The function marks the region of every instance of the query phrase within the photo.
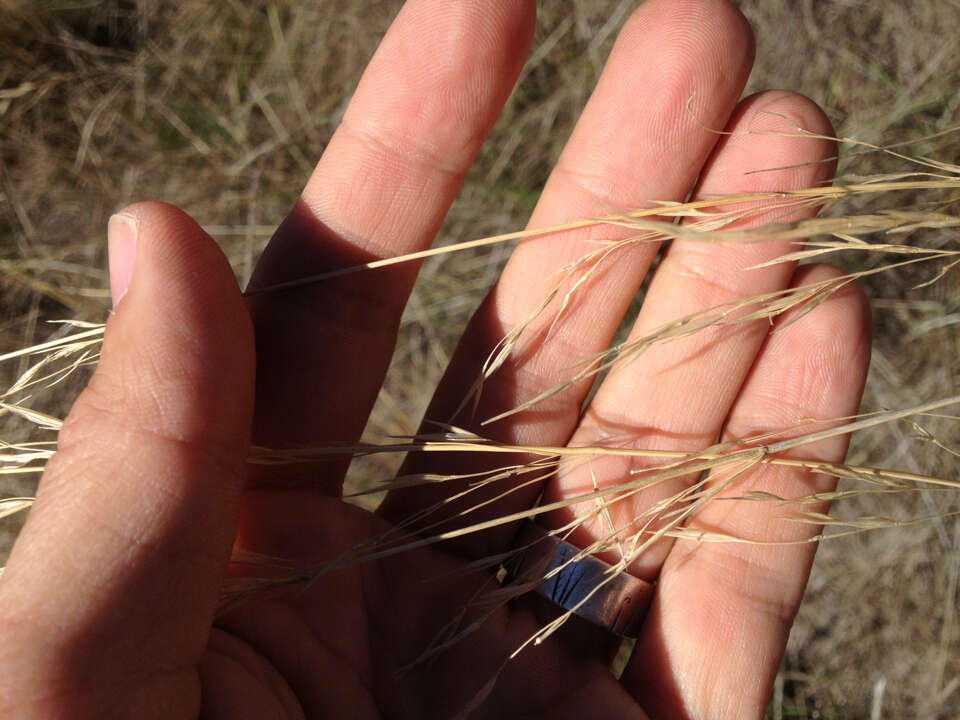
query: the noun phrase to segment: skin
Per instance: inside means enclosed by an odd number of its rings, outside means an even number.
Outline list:
[[[484,625],[434,660],[411,664],[488,579],[483,572],[456,573],[467,561],[509,549],[515,527],[331,573],[303,589],[259,597],[217,617],[214,612],[232,549],[309,563],[325,560],[438,499],[436,488],[396,491],[376,516],[341,503],[342,462],[251,468],[245,461],[250,445],[311,445],[358,438],[386,371],[402,308],[418,269],[412,264],[245,300],[216,244],[184,212],[165,204],[143,203],[127,208],[110,229],[114,297],[99,368],[65,423],[30,516],[0,584],[0,714],[6,717],[186,718],[451,717],[464,710],[551,610],[535,597],[494,609]],[[383,41],[294,210],[280,226],[251,281],[255,287],[428,247],[520,70],[534,31],[533,2],[409,0]],[[696,182],[696,195],[807,186],[829,179],[834,148],[826,141],[743,134],[743,130],[803,128],[829,134],[829,123],[809,99],[780,91],[739,100],[753,60],[748,23],[724,0],[648,0],[630,18],[529,222],[532,228],[683,197]],[[761,718],[812,561],[814,545],[755,546],[659,542],[630,571],[659,583],[633,657],[619,682],[607,672],[611,638],[578,621],[506,666],[473,710],[476,717]],[[767,323],[714,330],[653,348],[640,362],[610,376],[582,415],[583,383],[531,410],[490,426],[459,422],[504,442],[594,444],[690,449],[790,425],[801,418],[846,416],[857,410],[869,353],[869,315],[859,291],[848,288],[773,335]],[[606,347],[656,253],[652,244],[628,249],[594,275],[544,344],[549,319],[538,319],[504,368],[486,384],[476,419],[488,418],[553,385],[572,362]],[[633,333],[717,303],[836,275],[827,266],[747,268],[784,251],[783,245],[719,246],[677,242],[659,264]],[[465,333],[426,417],[449,420],[504,330],[525,319],[550,287],[545,276],[618,232],[604,227],[523,242]],[[765,503],[713,503],[687,524],[753,538],[800,540],[817,529],[780,521]],[[725,494],[760,489],[792,496],[830,487],[829,480],[792,469],[762,467],[743,476]],[[583,466],[570,465],[548,482],[497,506],[501,513],[580,492],[593,480]],[[480,469],[488,459],[442,463],[419,456],[408,460],[406,472]],[[614,460],[591,468],[601,487],[620,481],[630,467]],[[844,458],[844,438],[801,451],[834,462]],[[120,236],[136,233],[136,258],[128,278]],[[640,494],[622,519],[648,507],[668,490]],[[574,539],[585,544],[603,528],[587,524]],[[791,170],[746,175],[747,170],[783,166]],[[722,137],[704,127],[724,127],[737,133]]]

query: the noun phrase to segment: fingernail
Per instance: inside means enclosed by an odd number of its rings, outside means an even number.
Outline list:
[[[136,252],[136,245],[138,233],[136,219],[131,216],[123,214],[114,214],[108,221],[108,258],[111,293],[114,309],[127,291],[132,277]]]

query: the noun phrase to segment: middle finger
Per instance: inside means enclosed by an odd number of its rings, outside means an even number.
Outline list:
[[[701,125],[724,126],[747,80],[753,59],[753,37],[745,18],[726,0],[649,0],[637,9],[622,30],[596,88],[546,185],[529,225],[534,228],[636,208],[658,200],[681,200],[688,193],[717,138]],[[606,348],[657,251],[654,244],[640,244],[621,250],[589,277],[545,341],[544,336],[554,319],[548,311],[532,322],[506,363],[484,385],[473,421],[456,414],[488,357],[506,332],[524,322],[557,282],[554,273],[597,247],[597,242],[623,239],[631,233],[602,226],[564,235],[527,240],[516,249],[498,283],[473,318],[426,414],[427,419],[455,423],[506,443],[562,445],[570,438],[591,381],[583,381],[529,410],[482,428],[477,421],[496,416],[552,387],[570,374],[569,364]],[[388,496],[381,512],[399,522],[450,494],[448,486],[398,490]],[[492,467],[487,458],[449,463],[449,459],[412,457],[403,472],[468,473]],[[529,507],[541,489],[532,484],[480,512],[471,513],[457,523],[471,522]],[[500,552],[511,541],[513,529],[505,528],[467,538],[460,548],[468,557]],[[697,119],[686,109],[689,97],[695,97]],[[560,298],[575,280],[569,278],[559,293]],[[467,504],[480,501],[474,493]]]

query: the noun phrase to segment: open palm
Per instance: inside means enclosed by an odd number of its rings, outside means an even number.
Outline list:
[[[313,446],[359,438],[386,371],[416,267],[411,263],[244,299],[217,245],[188,217],[171,206],[143,202],[110,222],[111,282],[116,303],[98,370],[66,421],[30,517],[0,584],[0,709],[5,717],[265,718],[330,717],[453,717],[477,699],[476,717],[760,717],[812,562],[812,545],[763,546],[658,542],[629,569],[658,586],[633,656],[619,681],[608,672],[612,637],[579,620],[507,665],[504,661],[552,611],[547,602],[530,596],[494,609],[483,625],[441,653],[420,658],[491,577],[462,571],[466,563],[510,549],[516,525],[328,573],[312,584],[258,597],[215,617],[231,550],[316,565],[437,501],[447,489],[394,490],[376,516],[341,502],[342,460],[271,466],[247,464],[250,446]],[[519,75],[534,28],[534,2],[409,0],[374,56],[333,139],[257,267],[251,290],[430,245],[468,168]],[[815,105],[794,93],[768,92],[740,101],[754,53],[750,28],[727,0],[648,0],[630,18],[529,222],[534,228],[695,195],[800,188],[829,180],[829,142],[742,132],[783,121],[828,135],[830,126]],[[586,380],[481,431],[500,442],[543,445],[621,445],[696,451],[721,436],[746,437],[809,417],[840,417],[856,412],[869,348],[864,301],[850,289],[773,335],[765,323],[718,328],[653,348],[639,362],[609,376],[584,410]],[[455,417],[486,359],[507,331],[527,319],[551,288],[551,275],[606,240],[629,237],[629,231],[597,227],[522,242],[468,328],[428,411],[428,418],[465,424],[495,416],[555,385],[574,362],[606,348],[657,253],[653,244],[631,246],[591,276],[543,343],[553,317],[535,320],[509,360],[486,384],[475,414]],[[661,258],[633,332],[638,335],[678,317],[739,298],[828,277],[836,271],[822,266],[749,268],[785,252],[782,242],[733,247],[676,242]],[[622,481],[633,467],[620,458],[568,468],[488,509],[502,514]],[[766,506],[716,503],[687,521],[691,525],[764,539],[799,540],[812,534],[810,527],[778,523]],[[830,484],[801,470],[764,467],[741,481],[788,497]],[[488,462],[423,456],[408,459],[409,472],[473,472]],[[677,490],[668,485],[641,493],[611,518],[618,525]],[[843,459],[843,439],[817,446],[821,459]],[[571,539],[587,545],[603,528],[585,523]],[[789,168],[748,176],[747,169]],[[722,137],[703,126],[736,131]]]

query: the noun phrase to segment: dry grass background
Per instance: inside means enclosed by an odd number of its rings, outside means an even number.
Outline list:
[[[168,200],[188,210],[223,244],[242,282],[339,121],[356,81],[398,6],[398,2],[141,0],[0,0],[0,354],[65,332],[42,322],[54,318],[103,319],[109,303],[104,238],[107,216],[127,202],[147,198]],[[960,552],[960,522],[955,518],[835,540],[822,546],[768,713],[775,718],[960,717],[960,630],[956,619]],[[822,104],[841,135],[890,144],[956,126],[960,117],[960,4],[955,0],[742,0],[738,4],[754,24],[758,40],[757,64],[749,90],[777,87],[800,90]],[[534,50],[518,86],[441,231],[440,244],[521,228],[634,0],[542,3]],[[370,427],[370,437],[413,432],[461,330],[505,260],[510,247],[442,256],[426,264],[404,317],[394,363]],[[960,287],[952,276],[929,288],[912,290],[916,276],[880,274],[868,287],[875,309],[875,348],[865,408],[897,408],[953,394],[960,351]],[[956,460],[915,439],[908,424],[854,438],[852,461],[953,477]],[[944,512],[943,498],[916,492],[880,509],[864,498],[839,511],[850,515],[893,514],[912,517]],[[912,151],[957,162],[956,135],[922,144]],[[44,409],[62,416],[76,387],[66,386]],[[398,459],[379,455],[360,474],[387,473]],[[30,494],[29,484],[1,481],[3,495]],[[861,157],[853,168],[860,173],[892,169]],[[0,416],[0,438],[19,433],[10,417]],[[955,243],[955,231],[925,238],[939,247]],[[0,386],[6,386],[21,367],[0,365]],[[6,520],[3,545],[8,546],[17,521]]]

